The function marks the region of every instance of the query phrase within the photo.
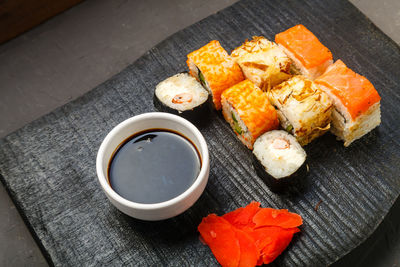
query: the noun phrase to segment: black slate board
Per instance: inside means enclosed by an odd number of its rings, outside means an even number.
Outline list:
[[[173,35],[152,49],[122,72],[80,98],[29,124],[0,141],[0,170],[3,182],[49,260],[56,265],[178,265],[208,266],[217,264],[209,249],[199,242],[196,228],[202,217],[210,213],[221,214],[247,204],[253,200],[260,201],[263,207],[287,208],[302,215],[305,223],[289,248],[275,262],[280,266],[305,266],[330,264],[343,256],[365,240],[379,224],[400,193],[400,152],[399,119],[400,49],[351,4],[345,1],[278,1],[244,0]],[[176,218],[159,222],[142,222],[123,215],[108,202],[97,181],[95,169],[95,160],[98,147],[105,136],[116,124],[132,116],[154,110],[152,100],[154,86],[161,80],[185,69],[186,54],[217,38],[227,50],[233,49],[245,39],[255,35],[263,35],[270,39],[277,33],[298,23],[304,24],[330,48],[336,59],[341,58],[350,67],[369,78],[382,96],[382,125],[346,149],[332,135],[327,134],[306,147],[311,171],[308,186],[304,192],[289,196],[273,194],[259,179],[251,166],[251,153],[238,141],[219,113],[213,113],[209,124],[200,128],[208,143],[211,157],[211,170],[209,182],[203,195],[191,209]],[[316,211],[316,203],[321,203]]]

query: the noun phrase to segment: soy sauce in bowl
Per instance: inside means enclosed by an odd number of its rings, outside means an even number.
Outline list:
[[[114,191],[124,198],[137,203],[150,204],[159,203],[172,199],[187,190],[194,182],[199,174],[201,167],[201,162],[199,154],[194,144],[186,138],[178,133],[169,130],[161,129],[151,129],[134,135],[122,142],[113,155],[109,163],[108,170],[108,176],[109,182]]]

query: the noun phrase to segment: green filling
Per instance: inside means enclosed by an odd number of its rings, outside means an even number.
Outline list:
[[[204,76],[200,70],[198,70],[198,77],[200,81],[201,84],[205,87],[206,87],[206,84]]]
[[[242,134],[242,130],[240,126],[236,123],[234,123],[234,131],[238,133],[240,136]]]
[[[231,112],[231,115],[234,122],[233,125],[234,131],[236,132],[240,135],[241,135],[243,131],[238,122],[238,121],[235,116],[233,112]]]
[[[231,112],[231,114],[232,118],[235,123],[239,123],[238,122],[233,112]]]
[[[292,125],[288,125],[285,130],[289,133],[291,133],[293,129],[293,126]]]

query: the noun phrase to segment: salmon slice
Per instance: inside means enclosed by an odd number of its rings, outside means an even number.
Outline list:
[[[340,139],[344,141],[344,146],[348,146],[354,141],[360,138],[368,133],[380,124],[381,120],[380,105],[380,96],[372,84],[364,77],[349,69],[340,59],[328,68],[326,72],[314,81],[331,99],[335,107],[332,113],[332,119],[330,131]]]
[[[315,80],[315,83],[322,85],[329,91],[330,95],[335,95],[346,108],[353,120],[362,114],[364,114],[371,106],[380,101],[380,96],[370,81],[366,78],[356,73],[345,65],[341,60],[337,60],[322,76]]]
[[[201,82],[204,87],[211,93],[215,109],[220,111],[221,107],[221,93],[226,89],[245,79],[239,66],[229,55],[216,39],[206,45],[197,50],[190,53],[187,57],[187,63],[191,75]]]
[[[294,62],[300,73],[313,80],[325,71],[327,67],[333,63],[333,59],[332,54],[329,49],[322,44],[314,34],[303,25],[299,24],[285,31],[280,33],[275,36],[275,42],[283,47],[285,51]]]

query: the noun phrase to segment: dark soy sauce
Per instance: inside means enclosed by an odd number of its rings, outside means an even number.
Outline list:
[[[169,200],[179,195],[188,189],[194,182],[200,172],[201,162],[199,155],[194,145],[186,138],[174,132],[162,129],[154,129],[133,135],[121,144],[114,154],[109,164],[108,170],[109,182],[114,191],[124,198],[134,202],[149,204],[157,203]]]

